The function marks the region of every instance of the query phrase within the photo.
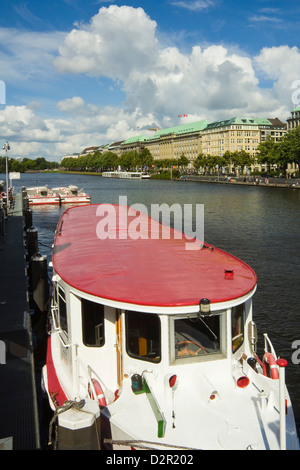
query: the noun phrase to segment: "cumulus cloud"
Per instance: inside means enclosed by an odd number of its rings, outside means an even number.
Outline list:
[[[158,42],[155,36],[156,22],[151,20],[142,8],[134,8],[125,6],[119,7],[113,5],[107,8],[101,8],[98,14],[93,17],[88,25],[82,25],[80,29],[73,29],[67,36],[63,44],[59,48],[59,56],[55,59],[54,64],[60,72],[75,73],[84,73],[91,76],[104,75],[109,78],[125,80],[131,73],[140,68],[149,70],[150,66],[155,66],[155,55],[158,46]]]
[[[46,80],[59,80],[63,77],[89,76],[97,80],[102,77],[114,81],[115,88],[121,89],[125,98],[123,103],[113,106],[89,103],[82,87],[54,104],[58,115],[50,118],[39,117],[39,113],[45,112],[44,107],[39,110],[39,101],[30,99],[28,106],[8,106],[0,112],[0,126],[3,137],[16,140],[16,148],[25,151],[28,142],[32,140],[36,152],[44,151],[45,156],[61,156],[65,153],[77,152],[88,146],[99,145],[146,133],[149,127],[167,127],[179,124],[178,114],[189,114],[188,120],[207,119],[211,121],[238,116],[249,116],[278,117],[284,120],[290,115],[292,90],[292,83],[300,77],[300,52],[298,48],[285,46],[264,48],[254,57],[250,56],[225,45],[195,45],[189,50],[181,50],[177,47],[167,47],[160,41],[156,23],[140,8],[113,5],[103,8],[86,24],[80,24],[68,33],[53,32],[48,34],[16,32],[10,38],[7,29],[0,28],[0,37],[6,45],[0,54],[0,66],[10,78],[38,77]],[[189,2],[193,7],[203,8],[213,2]],[[51,36],[53,40],[50,46],[47,40]]]
[[[299,78],[300,54],[298,49],[286,46],[263,49],[257,57],[251,57],[232,51],[227,46],[213,45],[204,48],[196,44],[189,53],[180,51],[177,47],[162,47],[157,38],[157,25],[143,10],[125,6],[119,7],[113,5],[106,8],[101,8],[89,23],[71,31],[66,37],[54,64],[60,72],[83,73],[92,76],[104,76],[114,79],[126,93],[126,109],[133,111],[138,107],[145,113],[154,113],[161,122],[182,113],[187,113],[200,118],[215,119],[231,116],[235,113],[244,114],[272,115],[280,112],[282,120],[288,116],[289,109],[287,101],[290,85],[296,74]],[[266,76],[274,82],[271,89],[261,88],[258,80]],[[190,7],[210,7],[213,2],[189,2]],[[183,7],[185,2],[174,2]],[[290,75],[292,64],[295,68]],[[278,67],[279,62],[285,66]]]
[[[76,97],[66,99],[58,102],[57,104],[57,108],[62,111],[65,112],[75,112],[82,108],[84,105],[84,100],[80,97],[76,96]]]

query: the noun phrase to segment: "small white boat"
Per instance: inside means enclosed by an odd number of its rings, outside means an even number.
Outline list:
[[[60,198],[58,194],[53,190],[47,186],[36,186],[38,187],[34,187],[26,188],[27,196],[29,204],[30,205],[54,204],[60,204]]]
[[[91,198],[88,194],[83,191],[83,189],[78,190],[78,187],[74,185],[70,185],[67,187],[59,187],[53,188],[53,192],[54,191],[59,195],[61,204],[79,204],[83,203],[87,204],[90,203]]]
[[[300,449],[291,401],[284,380],[285,360],[279,360],[268,336],[264,334],[264,352],[260,359],[257,352],[257,334],[252,312],[252,298],[256,290],[257,279],[253,270],[244,262],[208,244],[196,251],[186,249],[186,236],[178,237],[179,232],[171,230],[169,239],[162,238],[162,225],[132,207],[103,205],[86,205],[68,209],[62,216],[56,230],[52,260],[53,268],[53,293],[51,305],[51,328],[48,339],[47,360],[43,370],[43,388],[47,393],[51,407],[58,417],[58,429],[78,430],[79,406],[87,406],[87,413],[83,413],[82,432],[87,429],[86,421],[92,410],[95,416],[91,429],[97,434],[98,446],[103,449],[145,448],[159,450],[201,449],[205,450],[280,449]],[[140,226],[139,237],[132,236],[131,228]],[[58,433],[58,440],[63,440],[63,433]],[[105,226],[104,236],[100,229]],[[150,236],[150,225],[154,235]]]

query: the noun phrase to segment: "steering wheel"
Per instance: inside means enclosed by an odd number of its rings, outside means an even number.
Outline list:
[[[177,343],[177,346],[179,346],[183,344],[185,344],[184,350],[178,351],[178,356],[197,355],[201,350],[204,351],[205,354],[207,354],[207,350],[199,343],[189,340],[184,340]],[[191,350],[193,349],[188,348],[188,344],[192,344],[198,347],[198,350],[196,351]]]

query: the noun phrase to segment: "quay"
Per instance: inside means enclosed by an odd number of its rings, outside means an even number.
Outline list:
[[[237,185],[245,186],[273,188],[292,189],[300,189],[300,179],[292,178],[294,179],[283,179],[271,177],[270,178],[260,177],[246,177],[246,178],[242,176],[238,177],[226,177],[226,178],[222,175],[207,176],[189,175],[185,175],[181,177],[181,181],[185,181],[207,183],[223,184],[232,185],[232,184]]]
[[[0,235],[0,268],[1,272],[0,295],[0,450],[40,450],[39,426],[34,364],[31,319],[27,284],[26,263],[24,239],[23,204],[21,194],[17,194],[6,220],[4,229]]]

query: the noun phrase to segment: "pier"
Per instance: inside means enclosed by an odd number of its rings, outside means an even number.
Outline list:
[[[5,221],[4,233],[0,242],[0,268],[1,272],[0,295],[0,450],[36,450],[40,448],[39,425],[33,352],[32,331],[27,281],[26,262],[24,239],[23,206],[21,194],[18,194]]]

